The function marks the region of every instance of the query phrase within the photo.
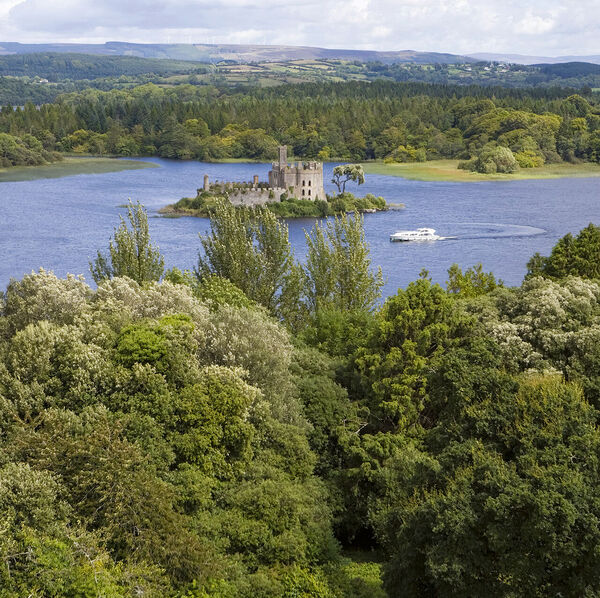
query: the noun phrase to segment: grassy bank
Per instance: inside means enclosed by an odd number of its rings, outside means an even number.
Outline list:
[[[155,164],[141,161],[106,158],[67,158],[63,161],[39,166],[23,166],[7,168],[0,168],[0,182],[6,182],[27,181],[48,178],[57,178],[85,174],[100,174],[130,170],[159,167]]]
[[[591,163],[572,164],[566,163],[545,165],[539,168],[521,169],[513,174],[498,174],[488,175],[457,169],[459,160],[438,160],[420,163],[385,164],[378,162],[363,163],[363,167],[366,174],[397,176],[412,180],[428,181],[471,182],[535,179],[544,179],[578,177],[591,177],[600,176],[600,165]]]

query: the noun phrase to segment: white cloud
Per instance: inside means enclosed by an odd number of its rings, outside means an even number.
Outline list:
[[[490,0],[348,0],[343,3],[338,0],[279,0],[273,3],[263,0],[97,0],[0,0],[0,40],[28,42],[60,41],[99,42],[114,40],[145,42],[165,42],[264,43],[386,50],[407,49],[467,53],[478,51],[507,52],[546,55],[600,53],[600,13],[596,0],[581,0],[566,7],[564,0],[505,0],[501,3]]]
[[[519,34],[532,35],[541,35],[550,32],[554,27],[556,23],[554,18],[535,15],[529,10],[521,20],[516,23],[515,32]]]

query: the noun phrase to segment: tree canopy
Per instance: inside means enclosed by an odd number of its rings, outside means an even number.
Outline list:
[[[555,279],[564,278],[571,275],[585,278],[600,279],[600,227],[591,223],[574,236],[570,233],[561,238],[552,250],[550,256],[544,257],[537,252],[527,264],[528,270],[528,276],[542,276]]]
[[[237,210],[222,204],[216,212],[195,273],[172,269],[159,281],[111,272],[92,290],[81,277],[58,278],[44,269],[9,282],[0,303],[0,596],[80,596],[204,598],[365,598],[450,596],[599,596],[600,440],[600,282],[554,266],[553,276],[530,276],[518,287],[506,288],[480,266],[449,268],[447,289],[431,283],[426,274],[379,305],[380,275],[372,269],[360,217],[334,219],[307,232],[308,257],[300,264],[291,253],[286,227],[267,210]],[[580,272],[593,272],[595,228],[589,227],[568,242]],[[121,221],[128,242],[113,247],[132,257],[136,236]],[[131,205],[131,225],[144,224],[145,212]],[[154,248],[145,228],[143,248]]]
[[[600,158],[600,118],[597,97],[557,88],[511,89],[398,82],[380,79],[369,82],[310,83],[259,89],[222,89],[208,85],[177,84],[157,85],[145,81],[122,83],[123,89],[91,89],[73,90],[37,107],[32,103],[0,111],[0,132],[24,140],[28,134],[41,143],[45,151],[123,155],[153,155],[177,159],[216,160],[226,158],[274,160],[277,146],[285,143],[298,158],[351,162],[348,173],[340,176],[340,192],[347,181],[361,182],[360,171],[352,172],[358,162],[374,159],[402,162],[452,158],[465,161],[465,165],[485,171],[510,172],[518,167],[529,168],[548,163],[586,161],[597,162]],[[32,85],[37,98],[48,86]]]

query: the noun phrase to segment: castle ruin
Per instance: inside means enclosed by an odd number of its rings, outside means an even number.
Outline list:
[[[269,173],[269,185],[272,187],[282,187],[291,191],[294,197],[301,199],[326,199],[323,183],[323,163],[313,161],[307,162],[299,162],[296,164],[288,165],[287,156],[287,146],[279,146],[279,162],[272,164],[272,169]]]
[[[272,162],[272,168],[268,174],[268,183],[259,182],[259,175],[254,175],[252,182],[245,183],[219,182],[211,184],[208,175],[204,176],[203,188],[198,190],[198,195],[203,191],[222,193],[226,194],[233,205],[242,206],[256,206],[268,203],[281,201],[282,197],[310,200],[327,200],[323,184],[323,164],[315,161],[303,162],[288,164],[287,157],[287,146],[279,146],[279,162]]]

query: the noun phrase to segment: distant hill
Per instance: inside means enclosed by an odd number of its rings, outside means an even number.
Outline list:
[[[125,42],[110,42],[99,44],[55,43],[41,44],[24,44],[16,42],[0,42],[0,55],[19,55],[37,53],[76,53],[92,55],[117,56],[128,56],[153,59],[166,59],[214,63],[224,61],[240,63],[270,62],[323,59],[368,62],[380,62],[384,64],[414,63],[419,64],[444,64],[471,63],[479,61],[495,61],[529,65],[581,62],[600,64],[600,55],[550,57],[503,53],[477,53],[466,55],[408,50],[396,51],[379,51],[324,48],[305,46],[220,44],[141,44]]]
[[[487,53],[469,54],[469,57],[479,60],[490,61],[496,61],[520,64],[531,65],[580,62],[578,63],[589,63],[600,64],[600,55],[576,56],[545,57],[514,54]]]
[[[389,64],[399,63],[444,64],[474,62],[475,59],[453,54],[429,52],[419,52],[410,50],[385,52],[362,50],[332,49],[302,46],[250,45],[222,44],[139,44],[124,42],[108,42],[104,44],[63,44],[59,43],[41,44],[23,44],[15,42],[0,42],[0,55],[40,53],[50,52],[57,53],[75,53],[183,60],[203,62],[216,62],[226,60],[242,63],[312,59],[336,59],[365,62],[373,61]]]

